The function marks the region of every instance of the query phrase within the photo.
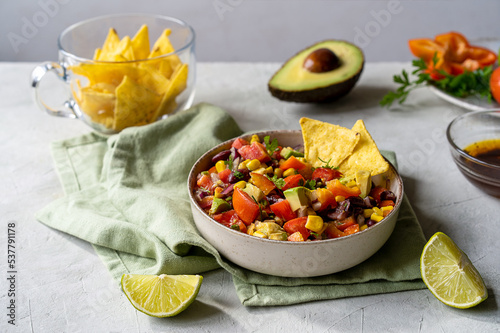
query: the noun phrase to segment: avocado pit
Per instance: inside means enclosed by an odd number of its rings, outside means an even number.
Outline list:
[[[304,103],[314,103],[329,102],[341,98],[350,92],[358,80],[363,70],[364,64],[364,54],[355,44],[339,40],[326,40],[303,49],[285,62],[282,66],[271,78],[268,83],[268,88],[272,96],[284,101]]]
[[[340,60],[334,52],[327,48],[319,48],[309,54],[305,59],[303,65],[304,68],[313,73],[322,73],[329,72],[338,68],[341,64]]]

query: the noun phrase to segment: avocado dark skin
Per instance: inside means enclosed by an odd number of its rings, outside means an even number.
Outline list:
[[[355,45],[341,41],[323,41],[301,51],[287,61],[274,75],[269,82],[268,88],[272,96],[285,101],[303,103],[321,103],[334,101],[348,94],[352,89],[360,77],[364,67],[364,57],[361,51]],[[300,82],[297,82],[297,89],[281,89],[273,85],[273,79],[296,57],[305,58],[299,63],[303,68],[298,68],[295,70],[307,70],[312,73],[320,75],[329,75],[336,81],[335,73],[349,62],[339,56],[332,51],[326,53],[325,48],[316,48],[314,51],[314,46],[320,44],[327,44],[330,42],[335,45],[332,48],[338,47],[353,48],[361,59],[356,66],[360,68],[353,68],[352,75],[341,81],[337,81],[332,84],[311,89],[300,89]],[[306,50],[313,48],[310,52]],[[293,65],[298,67],[298,64]]]

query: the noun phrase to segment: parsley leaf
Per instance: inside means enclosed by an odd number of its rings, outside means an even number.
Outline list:
[[[316,181],[314,180],[310,180],[306,181],[306,182],[304,186],[305,187],[311,190],[315,190],[316,186]]]
[[[494,68],[489,66],[473,71],[465,71],[461,74],[457,75],[452,75],[442,70],[436,71],[443,78],[439,79],[434,79],[427,71],[428,67],[423,59],[417,59],[412,61],[413,70],[411,74],[417,77],[411,80],[407,71],[403,70],[401,75],[393,75],[393,81],[399,85],[396,91],[389,91],[382,99],[379,104],[386,107],[390,107],[393,103],[397,102],[401,104],[405,102],[410,92],[415,89],[431,85],[453,96],[461,98],[469,96],[477,96],[485,98],[491,101],[492,97],[489,85],[489,80]],[[438,60],[436,53],[433,58],[434,66]]]
[[[224,161],[226,165],[227,165],[229,169],[232,169],[233,168],[233,164],[234,160],[232,155],[230,155],[228,160],[226,161]]]
[[[235,177],[239,180],[243,179],[245,175],[242,172],[238,171],[234,171],[234,177]]]
[[[278,178],[277,175],[272,176],[274,177],[268,177],[270,176],[266,175],[267,178],[273,182],[278,189],[282,189],[285,185],[285,182],[283,178]]]
[[[270,140],[270,136],[265,136],[264,138],[264,142],[267,150],[270,155],[274,152],[278,150],[278,145],[279,147],[278,141],[275,137],[272,141],[271,143]]]

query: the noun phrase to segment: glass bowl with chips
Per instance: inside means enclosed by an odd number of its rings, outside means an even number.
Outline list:
[[[80,119],[100,133],[109,134],[117,133],[128,127],[146,125],[190,107],[194,98],[195,70],[195,33],[191,26],[180,20],[165,16],[142,14],[118,14],[94,18],[74,24],[63,31],[58,40],[59,62],[46,62],[36,67],[32,73],[32,86],[35,92],[35,99],[41,109],[52,115]],[[49,95],[54,89],[45,89],[42,80],[49,72],[55,73],[68,86],[66,99],[60,107],[51,105],[46,101],[58,99]]]
[[[231,215],[230,220],[221,220],[202,207],[199,198],[200,175],[206,175],[206,171],[213,167],[214,160],[235,146],[235,139],[231,139],[213,148],[204,154],[193,166],[188,177],[188,186],[191,208],[195,224],[201,235],[226,259],[244,268],[264,274],[287,277],[310,277],[326,275],[345,270],[361,263],[377,252],[389,238],[394,229],[403,199],[403,185],[402,180],[395,168],[381,156],[385,163],[384,172],[371,177],[373,186],[382,185],[394,193],[396,198],[390,213],[377,223],[352,234],[346,234],[337,238],[313,239],[317,235],[298,241],[291,241],[293,235],[282,239],[258,236],[249,232],[253,225],[244,220],[246,232],[240,227],[235,228],[239,221],[232,212],[238,213],[236,205],[228,211],[222,212],[219,216]],[[275,139],[284,147],[298,147],[314,141],[314,137],[304,139],[301,130],[278,130],[254,133],[237,138],[250,142],[255,135],[262,139],[268,137],[268,142]],[[370,150],[377,149],[373,142],[362,137],[355,146],[357,153],[349,152],[347,158],[368,155]],[[237,191],[236,184],[229,184],[226,190],[232,185],[234,192],[220,198],[227,200],[234,200]],[[271,214],[264,218],[260,215],[259,219],[266,225],[265,219],[273,218]],[[285,224],[297,218],[291,216],[282,226],[286,230]],[[226,193],[215,190],[216,196]],[[272,195],[272,191],[265,195],[266,200]],[[261,186],[254,181],[254,186]],[[210,197],[205,195],[202,200]],[[252,178],[246,183],[252,183]],[[210,173],[210,177],[217,177]],[[314,132],[317,128],[312,126]],[[263,214],[264,209],[258,213]],[[237,163],[233,160],[233,166]],[[367,156],[366,161],[371,157]]]

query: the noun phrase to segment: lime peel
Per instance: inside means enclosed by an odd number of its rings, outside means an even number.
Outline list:
[[[136,309],[148,315],[156,317],[169,317],[174,316],[185,310],[195,299],[200,289],[203,277],[198,275],[153,275],[123,274],[121,281],[122,289],[130,302]]]
[[[481,276],[465,253],[459,249],[457,245],[448,236],[441,232],[438,232],[432,236],[424,247],[420,260],[420,265],[421,275],[424,282],[433,295],[445,304],[457,308],[470,308],[484,301],[488,296],[487,289]]]

